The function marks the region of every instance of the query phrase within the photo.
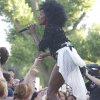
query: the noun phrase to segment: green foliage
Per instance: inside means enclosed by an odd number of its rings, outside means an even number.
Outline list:
[[[32,41],[32,37],[31,39],[29,35],[27,38],[25,38],[21,36],[16,36],[14,41],[12,45],[11,54],[10,58],[9,56],[9,60],[11,63],[11,65],[16,66],[16,70],[19,70],[19,73],[18,74],[24,75],[26,73],[27,69],[29,69],[32,64],[34,61],[37,51],[36,52],[36,47],[35,47],[33,42]]]
[[[38,7],[41,2],[41,0],[0,0],[0,14],[2,14],[6,15],[7,19],[7,21],[10,21],[13,26],[13,29],[9,30],[11,31],[7,33],[8,37],[8,41],[12,44],[11,51],[11,55],[7,64],[7,68],[10,67],[14,67],[16,70],[17,75],[22,76],[20,75],[25,75],[25,74],[32,64],[34,59],[36,56],[37,52],[38,52],[36,47],[32,40],[32,38],[27,32],[22,35],[23,34],[19,34],[16,32],[25,26],[31,23],[38,23],[38,14],[39,12],[37,11]],[[90,60],[89,59],[92,57],[93,59],[94,56],[97,62],[97,56],[100,55],[99,51],[100,49],[99,45],[97,48],[96,46],[100,44],[100,38],[97,34],[96,37],[95,34],[97,32],[98,34],[97,29],[94,31],[89,31],[88,40],[87,42],[85,37],[81,34],[79,33],[82,33],[82,30],[76,30],[70,37],[71,40],[73,44],[82,58]],[[85,13],[89,10],[92,5],[94,1],[95,0],[56,0],[59,2],[63,4],[67,13],[67,20],[68,20],[66,24],[65,31],[70,31],[69,27],[73,28],[74,24],[78,21],[80,16],[85,12]],[[41,78],[43,75],[43,79],[47,79],[45,81],[47,80],[50,72],[54,64],[54,61],[50,58],[47,59],[43,61],[40,73],[41,71]],[[43,31],[41,27],[38,27],[38,30],[40,37],[43,35]],[[96,48],[97,52],[95,53],[94,54]],[[95,40],[92,38],[95,36]],[[46,75],[47,77],[47,78],[45,77]],[[91,42],[92,41],[93,41],[95,42]],[[93,57],[92,56],[90,55],[93,55]],[[93,43],[93,45],[91,44]],[[97,40],[99,41],[96,41]]]
[[[19,34],[18,31],[19,30],[30,23],[34,23],[36,19],[35,17],[36,13],[32,12],[32,8],[30,6],[29,8],[28,2],[27,4],[25,0],[1,0],[0,3],[0,8],[1,13],[5,14],[7,17],[7,21],[10,21],[13,26],[13,29],[9,30],[11,31],[7,33],[8,37],[7,41],[8,40],[12,45],[11,50],[11,57],[10,55],[9,60],[6,66],[8,67],[5,69],[12,67],[16,68],[17,76],[25,75],[26,71],[30,68],[27,66],[31,66],[38,51],[37,50],[37,49],[34,44],[31,36],[27,34],[29,33],[28,32],[23,34]],[[38,28],[39,30],[38,31],[40,32],[40,29]]]
[[[66,24],[66,30],[69,26],[73,26],[74,24],[79,18],[83,12],[87,12],[91,7],[91,6],[94,2],[94,0],[56,0],[58,1],[62,4],[63,4],[67,14],[67,24],[66,22],[67,26]]]
[[[85,38],[84,36],[85,35],[81,33],[83,33],[82,30],[76,30],[74,34],[70,35],[70,40],[71,40],[73,45],[74,45],[77,50],[79,54],[82,58],[91,62],[95,62],[96,63],[100,61],[100,25],[94,25],[89,29],[88,34]]]
[[[80,30],[76,30],[78,31],[74,31],[76,32],[70,36],[70,39],[72,43],[77,50],[79,54],[83,59],[87,59],[88,51],[87,46],[86,39],[83,32]],[[83,33],[83,34],[82,35],[82,33]]]
[[[16,23],[20,24],[21,25],[25,25],[30,23],[34,20],[32,11],[30,7],[29,8],[28,3],[25,3],[25,0],[1,0],[0,2],[3,4],[0,4],[2,11],[8,18],[11,22],[13,22],[14,25],[16,25]]]
[[[100,25],[93,25],[92,28],[91,27],[88,33],[87,40],[88,45],[88,49],[90,53],[89,58],[90,59],[95,62],[99,60],[100,60]]]
[[[24,62],[25,64],[25,62],[28,63],[30,62],[30,58],[33,56],[32,52],[29,52],[33,50],[33,43],[30,42],[30,38],[29,40],[26,40],[22,37],[18,37],[16,36],[15,40],[12,45],[12,55],[11,53],[12,58],[12,62],[14,62],[18,64],[20,63],[20,64]],[[13,59],[13,57],[14,57],[14,58]],[[27,60],[27,58],[28,58],[28,59]]]

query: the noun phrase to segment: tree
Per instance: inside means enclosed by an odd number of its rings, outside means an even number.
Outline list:
[[[74,31],[74,29],[75,31],[78,25],[85,16],[86,14],[90,9],[94,2],[94,0],[83,0],[85,1],[81,0],[56,0],[59,2],[64,5],[67,15],[67,21],[66,25],[65,30],[67,33],[68,34],[72,34]],[[71,29],[68,28],[71,27]]]
[[[84,30],[79,29],[81,30],[76,30],[73,35],[72,33],[69,37],[71,41],[73,46],[77,49],[77,51],[82,58],[86,60],[87,60],[88,51],[87,47],[87,43],[85,35],[83,31]]]
[[[88,47],[89,53],[88,57],[89,59],[90,60],[94,62],[98,62],[96,61],[100,60],[100,25],[96,25],[94,24],[89,30],[87,38]]]
[[[8,39],[12,45],[11,51],[11,55],[12,54],[10,58],[9,63],[13,63],[13,67],[14,65],[19,66],[23,66],[21,67],[24,71],[25,67],[27,69],[26,65],[29,66],[33,63],[32,62],[34,58],[36,55],[34,54],[31,56],[33,52],[33,51],[37,53],[36,42],[33,42],[31,36],[28,36],[29,32],[27,31],[23,33],[25,34],[19,34],[18,31],[19,30],[24,27],[31,23],[35,23],[38,24],[38,20],[37,15],[38,17],[38,12],[37,10],[39,6],[39,4],[43,1],[39,0],[1,0],[0,3],[0,8],[1,14],[3,14],[7,17],[7,21],[9,21],[12,23],[13,27],[9,33],[7,33],[8,35]],[[84,17],[86,13],[89,9],[93,3],[94,0],[60,0],[56,0],[59,2],[64,5],[66,12],[67,12],[68,20],[64,29],[68,35],[74,33],[77,27],[77,26],[81,21]],[[54,64],[51,58],[47,58],[51,60],[47,61],[44,62],[46,63],[41,64],[44,66],[42,67],[45,71],[46,69],[45,74],[49,73],[49,70],[52,69],[52,64]],[[42,28],[40,27],[38,27],[37,31],[41,34],[37,34],[38,37],[40,37],[43,35]],[[83,40],[79,40],[80,45],[86,44],[84,38]],[[34,39],[36,39],[36,36],[33,36],[33,38],[35,41],[39,41]],[[82,51],[81,49],[83,49],[86,47],[81,47],[83,48],[79,49],[79,51]],[[83,58],[85,58],[84,55],[80,52],[80,54],[82,54]],[[30,58],[26,60],[26,58]],[[80,47],[79,45],[78,49]],[[84,52],[86,51],[84,50],[83,50]],[[72,28],[69,28],[70,27]]]

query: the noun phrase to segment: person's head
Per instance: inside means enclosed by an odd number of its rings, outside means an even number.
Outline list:
[[[11,79],[11,74],[8,72],[3,72],[3,75],[7,82],[10,83]]]
[[[65,92],[59,91],[59,100],[67,100],[67,96]]]
[[[8,72],[3,72],[3,75],[6,80],[8,84],[8,87],[14,87],[19,84],[19,81],[21,80],[17,79],[14,79],[12,75],[12,73]]]
[[[15,84],[13,77],[12,79],[12,77],[11,73],[7,72],[3,72],[3,75],[7,82],[9,88],[10,86],[11,88],[16,85]]]
[[[14,98],[16,100],[28,100],[32,93],[32,91],[31,87],[27,84],[20,84],[15,87]]]
[[[6,97],[8,94],[7,88],[7,84],[5,80],[1,79],[0,80],[0,98]]]
[[[11,68],[7,70],[9,71],[7,72],[11,73],[13,79],[15,76],[15,70]]]
[[[58,27],[63,27],[65,24],[67,17],[66,19],[66,14],[63,6],[55,1],[53,0],[49,0],[51,1],[47,1],[40,5],[40,13],[39,20],[41,25],[46,25],[50,24],[60,26]]]
[[[1,65],[5,64],[6,60],[7,61],[9,54],[6,48],[4,47],[0,47],[0,63]]]

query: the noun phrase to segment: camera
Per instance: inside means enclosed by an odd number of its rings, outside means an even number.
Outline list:
[[[88,73],[93,76],[100,79],[100,65],[96,64],[87,64],[86,66],[88,70]]]

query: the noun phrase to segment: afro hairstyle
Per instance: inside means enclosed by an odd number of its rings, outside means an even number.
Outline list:
[[[44,3],[40,5],[40,10],[43,10],[47,18],[47,24],[56,25],[60,27],[63,27],[64,26],[67,19],[66,13],[63,6],[54,0],[49,0],[45,2],[42,2]]]

